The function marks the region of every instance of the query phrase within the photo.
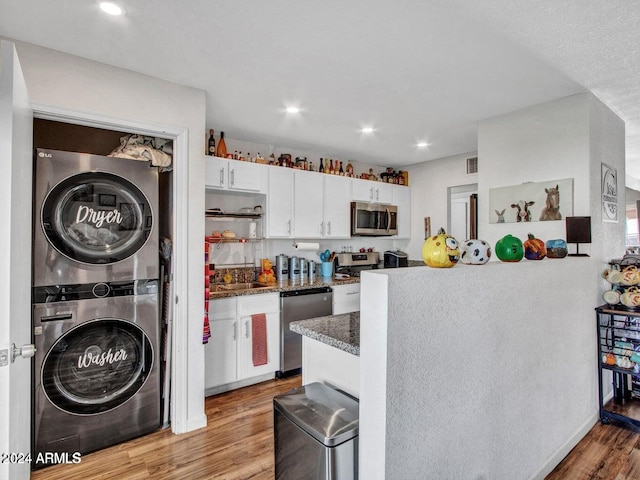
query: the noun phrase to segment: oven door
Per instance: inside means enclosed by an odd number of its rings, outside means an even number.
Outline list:
[[[360,202],[352,202],[351,207],[351,236],[391,236],[397,234],[397,206],[389,205],[372,204]]]

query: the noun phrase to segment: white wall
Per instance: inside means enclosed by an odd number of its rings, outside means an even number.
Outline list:
[[[456,186],[474,184],[478,182],[478,174],[466,174],[466,158],[476,156],[474,152],[435,160],[407,167],[411,189],[411,239],[402,246],[398,240],[398,246],[404,248],[410,260],[422,260],[421,248],[424,243],[424,217],[431,217],[431,231],[434,235],[441,227],[446,229],[448,224],[448,188]],[[461,241],[466,239],[457,239]]]
[[[600,161],[619,168],[619,207],[624,211],[624,123],[590,93],[583,93],[480,122],[478,136],[479,172],[478,177],[479,236],[494,246],[498,239],[509,233],[525,240],[529,232],[544,240],[565,237],[565,220],[557,221],[496,224],[489,224],[489,192],[491,188],[516,185],[526,182],[537,182],[558,179],[573,178],[573,216],[592,216],[592,246],[581,245],[581,251],[591,254],[593,246],[605,239],[601,234],[602,228],[612,233],[606,236],[606,250],[597,252],[598,259],[613,258],[624,254],[624,221],[617,224],[601,224],[599,208],[600,184]]]
[[[188,132],[188,158],[182,158],[175,166],[176,175],[186,175],[190,194],[188,200],[188,244],[189,254],[186,278],[177,279],[195,287],[189,289],[188,306],[185,310],[175,309],[178,316],[174,319],[181,333],[188,338],[188,348],[180,352],[180,360],[188,362],[188,376],[176,392],[187,413],[184,423],[171,425],[174,431],[186,431],[206,425],[204,410],[204,392],[202,332],[203,317],[202,294],[202,278],[204,225],[202,219],[204,207],[204,153],[205,96],[203,91],[175,84],[26,43],[15,42],[29,92],[33,104],[91,115],[109,117],[116,125],[119,120],[144,124],[185,128]],[[180,311],[187,312],[185,319],[180,316]]]

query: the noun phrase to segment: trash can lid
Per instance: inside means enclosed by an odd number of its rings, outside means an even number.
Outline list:
[[[359,427],[359,404],[356,400],[319,382],[315,382],[292,390],[274,398],[274,408],[295,424],[326,446],[333,447],[341,444],[357,436]]]

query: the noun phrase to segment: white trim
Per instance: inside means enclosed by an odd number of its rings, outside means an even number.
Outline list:
[[[111,130],[126,130],[152,136],[161,136],[174,139],[173,178],[173,246],[174,302],[172,326],[171,407],[171,428],[174,433],[183,433],[191,429],[206,425],[206,417],[192,420],[193,426],[188,423],[188,403],[187,399],[188,385],[188,342],[188,199],[188,129],[183,127],[143,123],[46,105],[33,104],[34,118],[56,121]]]

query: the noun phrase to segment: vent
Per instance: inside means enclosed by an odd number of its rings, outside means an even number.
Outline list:
[[[469,174],[474,174],[478,173],[478,157],[472,157],[466,159],[466,173]]]

